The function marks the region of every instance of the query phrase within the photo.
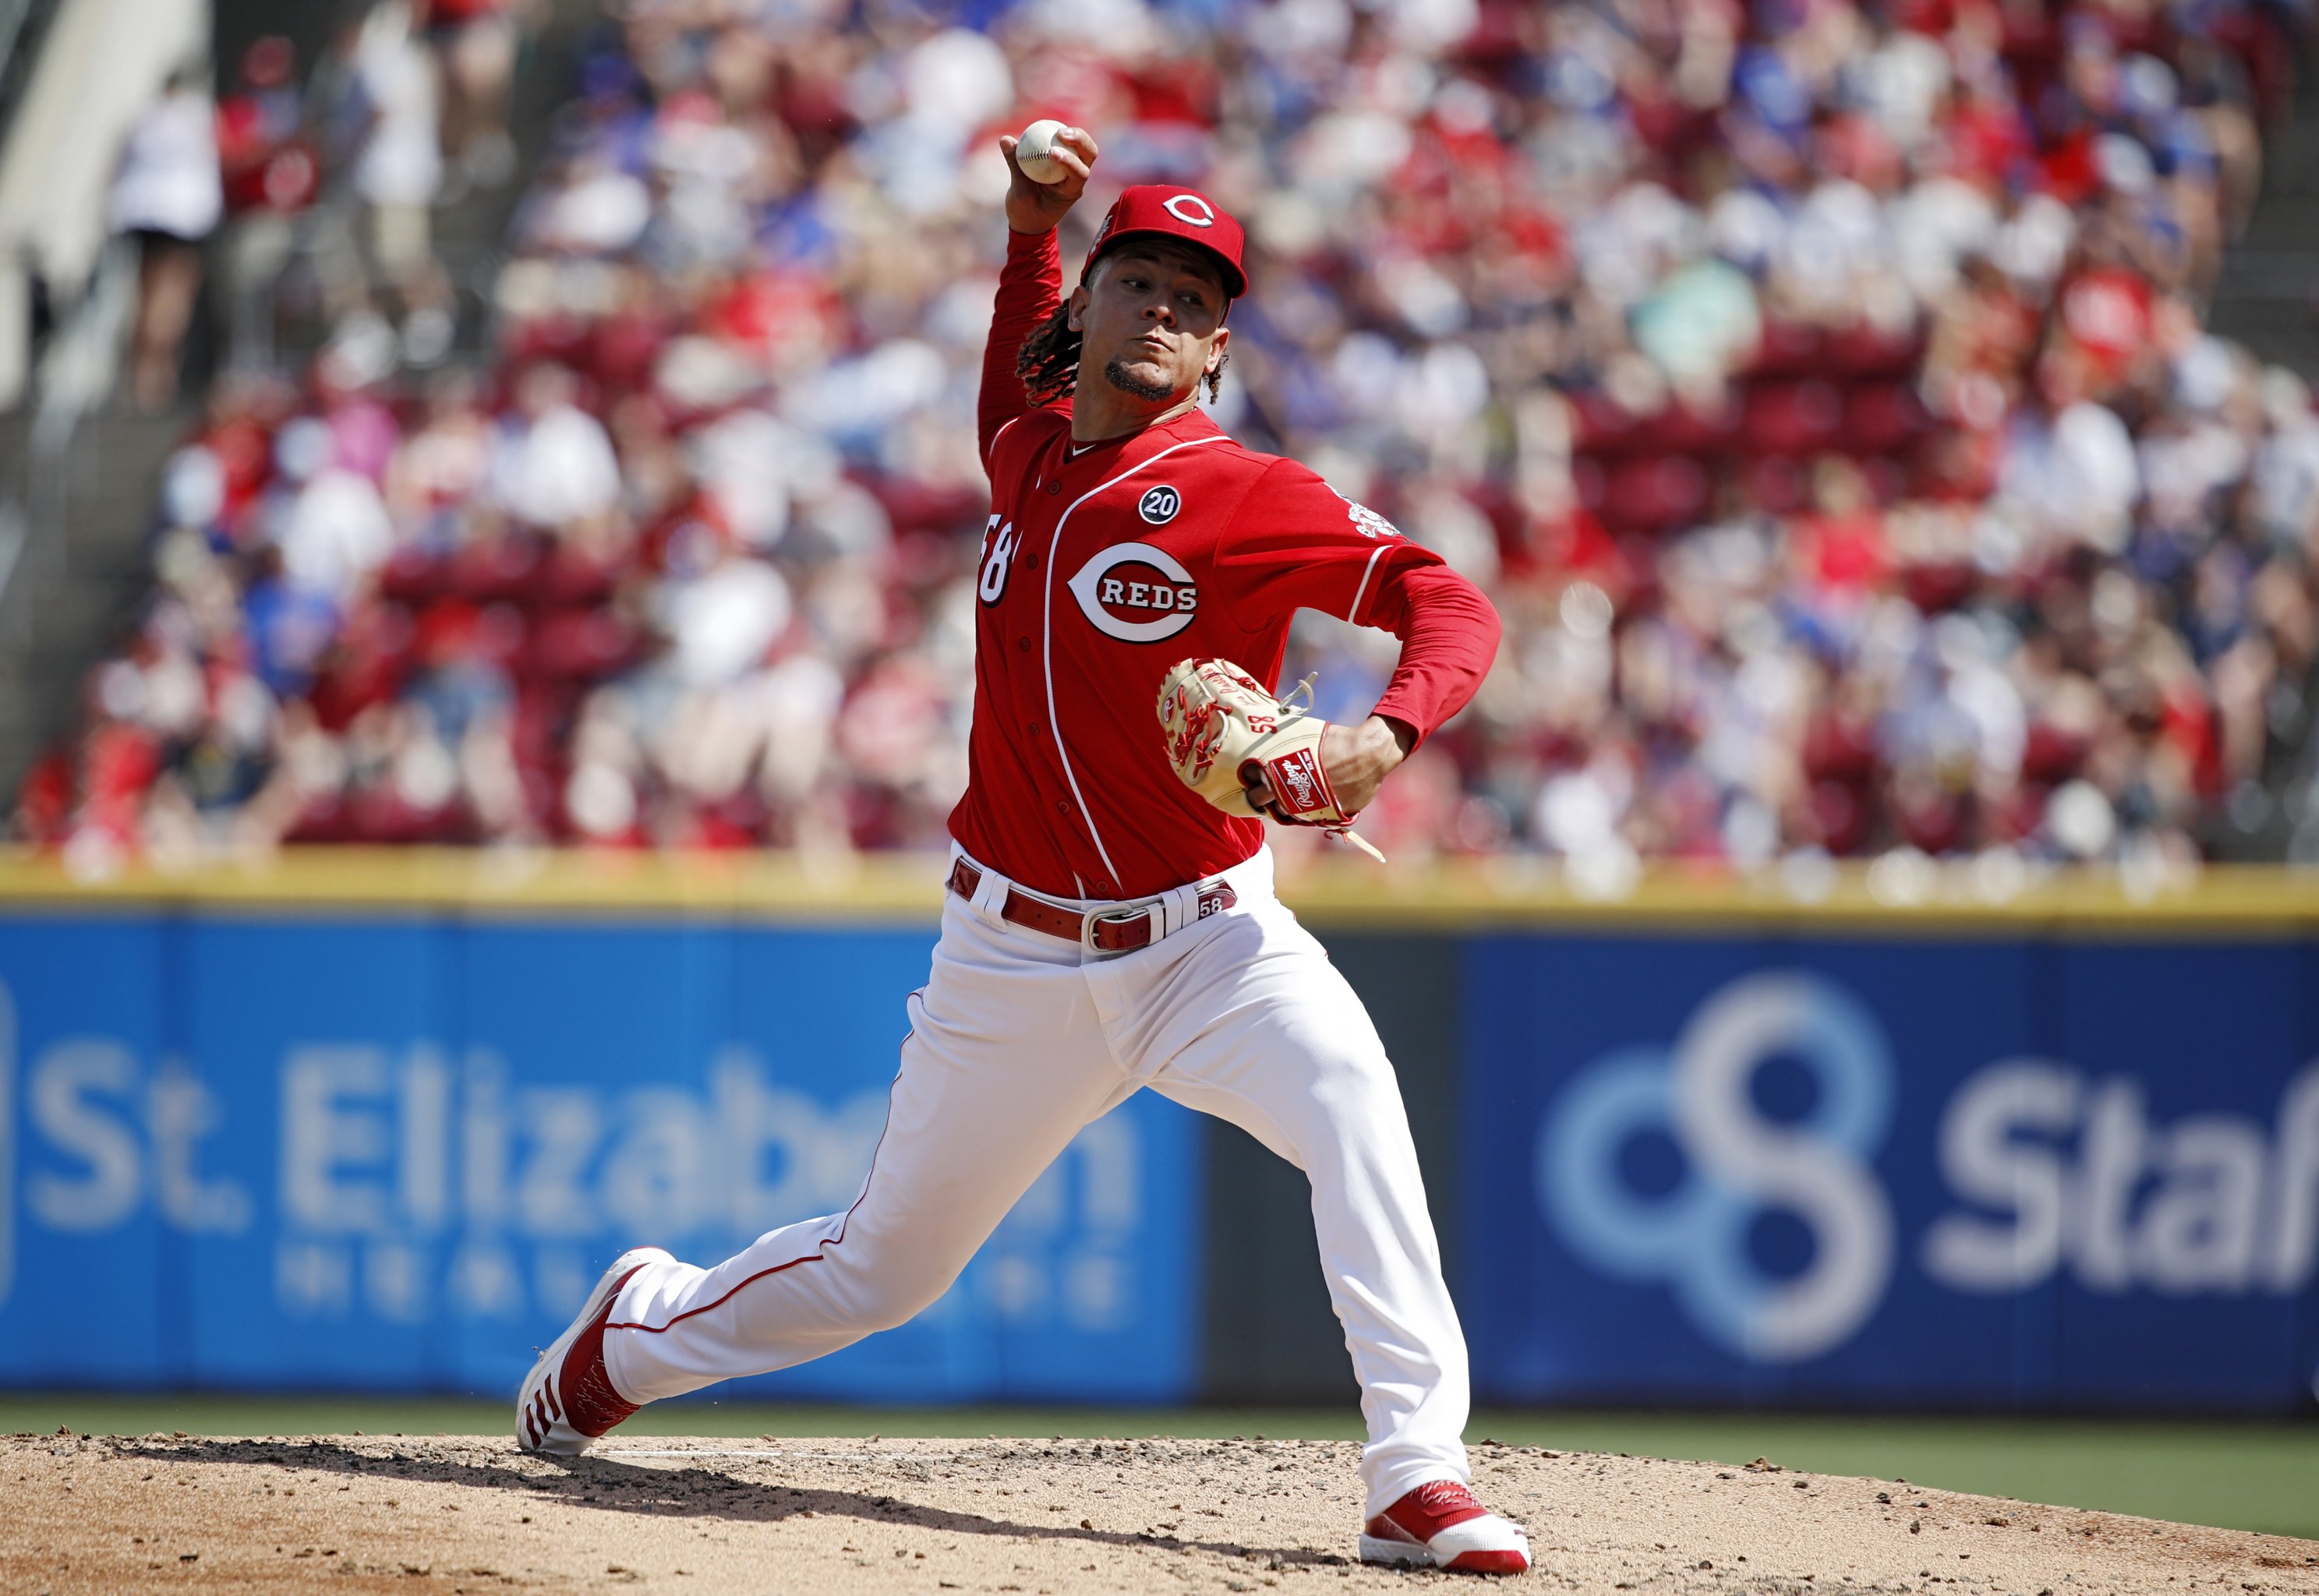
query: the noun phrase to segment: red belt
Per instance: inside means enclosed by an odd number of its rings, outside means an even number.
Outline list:
[[[1042,899],[1010,886],[999,911],[1003,920],[1099,951],[1116,953],[1143,948],[1155,940],[1159,905],[1081,913]],[[1218,880],[1201,886],[1196,898],[1198,920],[1234,906],[1238,897],[1230,884]],[[948,880],[950,890],[971,902],[983,872],[962,857],[955,862]]]

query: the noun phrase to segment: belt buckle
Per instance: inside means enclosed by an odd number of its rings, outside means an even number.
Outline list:
[[[1084,951],[1099,959],[1115,958],[1141,949],[1132,948],[1108,949],[1100,946],[1095,940],[1098,926],[1113,924],[1123,924],[1141,919],[1148,922],[1157,904],[1148,903],[1140,907],[1085,914],[1081,922],[1080,942]],[[1160,939],[1160,927],[1154,926],[1154,934],[1141,945],[1147,947]]]

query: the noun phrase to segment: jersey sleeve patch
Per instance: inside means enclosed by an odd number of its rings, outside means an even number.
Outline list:
[[[1404,536],[1389,519],[1364,504],[1351,500],[1340,492],[1338,496],[1345,500],[1349,521],[1364,537],[1373,538],[1385,537],[1400,538]]]

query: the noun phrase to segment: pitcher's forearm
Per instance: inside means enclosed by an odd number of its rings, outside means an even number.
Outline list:
[[[1445,565],[1430,565],[1394,573],[1370,618],[1403,639],[1400,662],[1373,713],[1409,726],[1419,744],[1462,709],[1473,697],[1495,658],[1502,627],[1493,606],[1476,586]]]
[[[1009,229],[1007,255],[994,305],[991,332],[986,348],[978,405],[978,428],[982,455],[986,462],[998,431],[1030,408],[1016,363],[1023,344],[1052,312],[1060,298],[1061,269],[1059,242],[1053,230],[1029,235]]]

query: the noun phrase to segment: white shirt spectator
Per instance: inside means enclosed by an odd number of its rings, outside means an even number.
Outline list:
[[[543,248],[584,254],[614,254],[628,248],[641,237],[652,219],[653,203],[650,190],[638,177],[607,166],[581,171],[544,203],[535,226],[535,239]]]
[[[1718,255],[1747,271],[1760,270],[1776,250],[1788,225],[1780,207],[1769,197],[1755,189],[1734,186],[1717,197],[1709,209],[1706,222],[1709,247]]]
[[[792,607],[787,582],[772,566],[751,558],[734,557],[696,580],[673,587],[666,596],[665,624],[672,639],[677,673],[690,686],[716,686],[734,681],[762,662],[771,645],[788,625]]]
[[[2133,438],[2118,415],[2103,405],[2081,400],[2066,406],[2048,425],[2025,419],[2009,438],[2000,474],[1999,494],[2021,506],[2044,533],[2068,542],[2081,542],[2113,555],[2123,549],[2129,528],[2128,516],[2141,491],[2140,468]]]
[[[2255,449],[2251,469],[2251,510],[2257,525],[2275,542],[2290,545],[2319,528],[2319,419],[2312,414],[2307,389],[2292,374],[2275,367],[2265,379],[2265,397],[2272,429]]]
[[[1779,274],[1804,303],[1828,311],[1846,310],[1855,304],[1860,276],[1888,263],[1891,245],[1882,208],[1870,190],[1847,179],[1833,179],[1820,184],[1794,212],[1775,257]]]
[[[1672,262],[1689,257],[1699,242],[1702,224],[1692,208],[1660,185],[1638,182],[1620,191],[1610,203],[1575,223],[1573,242],[1588,286],[1607,303],[1624,309],[1646,293]]]
[[[377,489],[365,475],[333,466],[318,473],[300,492],[285,518],[278,539],[285,571],[293,582],[342,601],[392,554],[394,539],[392,521]]]
[[[215,109],[208,95],[186,87],[167,93],[140,117],[129,133],[109,200],[109,220],[115,231],[150,230],[197,242],[215,229],[221,216],[223,199],[215,131]]]
[[[912,117],[969,131],[1003,116],[1014,104],[1015,91],[1011,68],[1004,50],[985,33],[962,28],[952,28],[926,38],[911,50],[903,68],[904,91]]]
[[[779,542],[787,529],[790,515],[790,463],[807,451],[803,437],[793,428],[760,410],[744,408],[697,431],[690,443],[695,477],[713,498],[733,534],[753,547],[765,550]]]
[[[374,119],[354,164],[354,182],[362,197],[371,204],[422,205],[433,201],[441,176],[438,99],[432,64],[424,48],[411,36],[409,10],[397,3],[383,5],[366,21],[354,56],[354,80]]]
[[[1913,293],[1925,304],[1933,305],[1954,287],[1963,258],[1988,250],[1997,232],[1997,212],[1982,191],[1955,176],[1936,176],[1915,185],[1888,203],[1896,266]]]
[[[1952,73],[1947,53],[1937,41],[1914,31],[1900,30],[1881,48],[1855,57],[1843,75],[1853,94],[1903,150],[1914,151],[1929,136],[1942,96],[1951,83]]]
[[[2051,195],[2037,193],[2022,201],[2013,215],[2000,227],[1991,245],[1990,258],[1999,268],[2018,281],[2040,290],[2051,285],[2060,274],[2077,233],[2076,214]]]
[[[619,466],[609,436],[597,419],[574,406],[562,403],[542,413],[528,430],[514,437],[502,455],[501,500],[510,512],[538,527],[555,527],[609,511],[617,503],[620,490]]]

